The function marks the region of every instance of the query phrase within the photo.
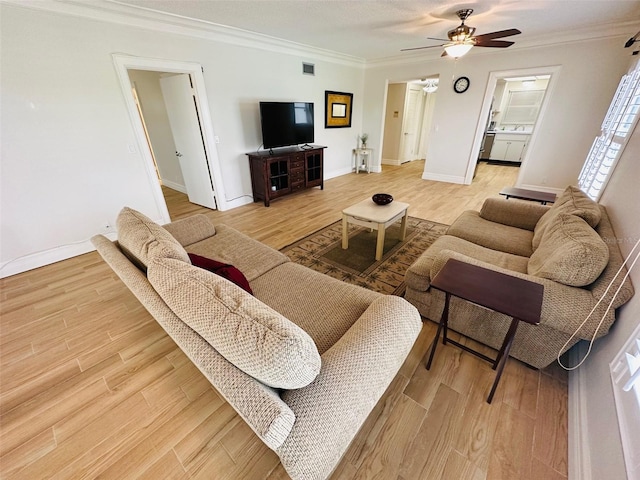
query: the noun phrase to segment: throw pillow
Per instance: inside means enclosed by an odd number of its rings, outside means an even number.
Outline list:
[[[535,227],[532,242],[532,246],[534,250],[538,248],[544,232],[553,221],[556,216],[560,214],[570,214],[575,215],[585,220],[591,227],[595,228],[601,220],[601,211],[599,205],[578,188],[574,186],[569,186],[565,190],[558,198],[554,204],[540,219]]]
[[[234,266],[198,255],[192,253],[188,253],[189,258],[194,266],[202,268],[229,280],[252,295],[253,293],[248,281],[243,273]]]
[[[321,359],[315,344],[306,332],[271,308],[231,283],[208,271],[174,259],[166,258],[156,258],[149,264],[148,273],[149,281],[165,302],[178,317],[200,335],[214,348],[230,362],[249,375],[274,388],[291,389],[304,387],[313,381],[320,371]]]
[[[116,220],[116,225],[118,232],[118,243],[125,254],[140,268],[144,271],[153,257],[164,257],[177,259],[190,264],[188,254],[179,242],[166,230],[141,213],[128,207],[123,207]]]
[[[591,284],[598,278],[608,263],[609,257],[609,250],[603,239],[581,218],[574,215],[560,214],[554,223],[545,230],[539,246],[529,259],[527,270],[530,275],[546,278],[567,285],[579,287]]]

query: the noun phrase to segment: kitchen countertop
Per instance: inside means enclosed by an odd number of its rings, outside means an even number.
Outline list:
[[[501,134],[500,135],[504,134],[507,135],[531,135],[532,131],[524,131],[520,130],[516,131],[512,130],[490,130],[485,133]]]

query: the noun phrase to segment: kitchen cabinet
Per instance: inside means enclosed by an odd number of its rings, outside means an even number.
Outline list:
[[[491,149],[490,158],[492,160],[515,162],[521,162],[530,137],[527,135],[496,134],[496,136]]]
[[[479,159],[488,160],[492,151],[494,140],[495,142],[495,133],[488,132],[484,135],[479,154]]]

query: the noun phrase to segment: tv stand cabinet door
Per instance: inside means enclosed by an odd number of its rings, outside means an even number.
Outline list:
[[[291,193],[290,170],[290,160],[289,156],[280,156],[278,157],[272,157],[267,160],[265,164],[265,172],[267,180],[267,194],[270,200]]]
[[[306,188],[311,188],[319,185],[322,190],[323,188],[323,149],[316,149],[305,152],[305,184]]]
[[[267,208],[270,204],[270,200],[287,194],[291,192],[289,156],[268,157],[260,156],[250,156],[250,167],[254,202],[262,200]]]

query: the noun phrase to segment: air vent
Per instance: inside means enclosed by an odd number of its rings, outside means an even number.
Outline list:
[[[314,64],[306,63],[303,62],[302,67],[302,73],[308,75],[315,75],[315,66]]]

